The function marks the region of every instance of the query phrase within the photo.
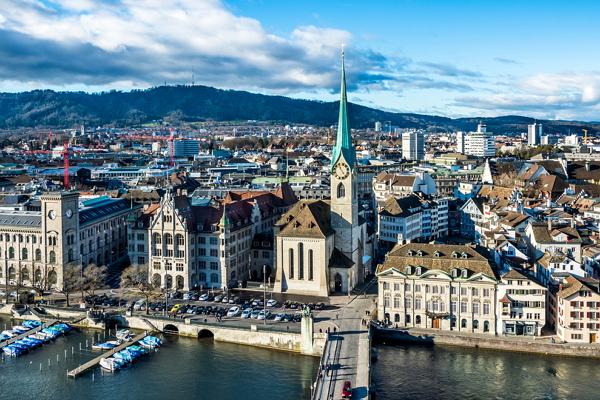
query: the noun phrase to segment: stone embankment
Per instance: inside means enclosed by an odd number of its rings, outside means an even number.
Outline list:
[[[428,330],[424,329],[410,329],[406,330],[375,327],[374,332],[375,339],[383,342],[410,343],[433,346],[438,345],[455,346],[504,351],[575,357],[600,358],[600,344],[553,343],[546,339],[535,339],[520,337],[499,336]]]

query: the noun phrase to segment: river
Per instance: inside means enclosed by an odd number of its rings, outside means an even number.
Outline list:
[[[373,364],[372,377],[378,400],[439,399],[508,399],[515,400],[554,399],[572,399],[583,400],[600,398],[600,384],[598,380],[600,369],[600,361],[593,359],[573,358],[492,351],[488,350],[438,346],[432,347],[393,345],[376,345],[378,360]]]
[[[0,399],[5,400],[35,398],[41,400],[83,399],[87,398],[116,400],[125,399],[216,399],[223,400],[248,398],[257,400],[310,399],[310,385],[315,376],[319,362],[318,358],[246,346],[214,342],[210,338],[202,340],[166,335],[164,346],[118,373],[104,373],[98,368],[76,379],[68,378],[65,372],[101,353],[85,350],[79,351],[79,344],[91,343],[92,335],[104,334],[96,330],[77,330],[16,359],[4,356],[0,364]],[[0,330],[4,330],[4,323],[9,323],[8,319],[0,317]]]

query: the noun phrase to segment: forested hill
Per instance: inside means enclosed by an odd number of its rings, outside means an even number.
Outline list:
[[[168,117],[186,121],[215,120],[219,121],[248,120],[273,121],[328,126],[337,123],[338,102],[324,102],[293,99],[287,97],[256,94],[243,91],[225,90],[196,85],[192,86],[166,86],[128,92],[113,91],[93,94],[82,92],[57,92],[49,90],[40,90],[18,93],[0,93],[0,128],[33,127],[70,127],[83,123],[94,126],[112,124],[117,126],[139,124]],[[390,122],[395,126],[410,128],[426,128],[434,130],[473,130],[480,120],[488,124],[488,130],[497,133],[524,131],[533,118],[517,116],[508,116],[493,118],[473,118],[453,119],[442,117],[416,114],[387,112],[350,103],[349,112],[351,126],[358,128],[373,127],[375,121]],[[600,131],[600,123],[586,123],[563,121],[541,121],[555,133],[580,132],[583,126],[593,131]]]

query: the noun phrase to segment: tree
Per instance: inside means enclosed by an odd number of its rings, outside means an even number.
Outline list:
[[[121,280],[120,284],[121,288],[136,289],[145,298],[146,304],[145,310],[147,315],[149,312],[149,302],[152,296],[155,294],[158,287],[155,283],[149,280],[149,273],[147,265],[131,265],[124,270],[121,276]]]
[[[70,305],[69,298],[70,300],[70,294],[80,290],[82,286],[82,278],[80,272],[80,267],[74,264],[67,264],[63,270],[63,283],[62,287],[59,291],[66,297],[66,304],[68,308]]]
[[[90,264],[84,269],[83,274],[82,283],[82,287],[86,294],[94,298],[96,291],[106,288],[107,268],[106,266],[98,266],[94,264]],[[92,300],[92,307],[94,307],[96,301]]]

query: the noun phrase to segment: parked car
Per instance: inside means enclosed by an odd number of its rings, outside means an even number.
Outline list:
[[[324,303],[322,302],[315,304],[315,309],[318,310],[323,310],[325,307]]]
[[[352,397],[352,393],[351,382],[349,381],[345,381],[342,390],[342,398],[350,398]]]
[[[250,308],[245,308],[241,314],[241,318],[246,319],[251,317],[251,314],[253,310]]]
[[[273,299],[271,299],[267,301],[267,306],[270,307],[276,307],[278,303],[277,300]]]
[[[275,315],[274,321],[278,321],[278,322],[283,320],[285,316],[285,314],[281,313],[279,313]]]
[[[224,296],[222,295],[218,295],[214,297],[214,302],[221,302]]]
[[[262,311],[257,309],[251,312],[251,318],[253,319],[257,319],[259,314]]]
[[[209,297],[209,295],[210,294],[206,293],[204,294],[203,294],[199,296],[198,300],[203,301],[207,301]]]
[[[240,307],[236,306],[232,306],[227,312],[226,316],[229,317],[234,317],[238,316],[241,312],[241,311]]]
[[[178,311],[182,306],[182,304],[176,304],[171,308],[170,313],[177,313]]]

